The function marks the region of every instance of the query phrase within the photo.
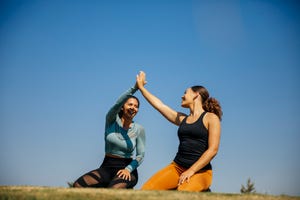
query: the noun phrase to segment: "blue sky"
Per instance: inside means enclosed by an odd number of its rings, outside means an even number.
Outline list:
[[[214,177],[211,189],[215,192],[237,193],[249,177],[255,183],[256,191],[261,193],[299,195],[300,175],[299,139],[300,59],[300,7],[298,1],[283,0],[241,1],[192,1],[188,0],[164,1],[85,1],[81,0],[67,1],[1,0],[0,6],[0,185],[21,185],[66,186],[68,181],[72,181],[82,174],[99,166],[104,156],[104,143],[103,138],[105,114],[116,100],[119,95],[135,83],[135,76],[141,70],[146,72],[148,80],[147,88],[171,107],[179,111],[189,112],[180,107],[181,96],[186,88],[195,85],[203,85],[209,90],[211,95],[219,100],[223,108],[222,135],[219,152],[213,161]],[[171,162],[175,155],[178,143],[177,134],[177,127],[169,123],[142,98],[138,91],[135,95],[141,99],[141,108],[135,120],[145,127],[147,140],[145,160],[139,168],[139,181],[137,189],[155,172]]]

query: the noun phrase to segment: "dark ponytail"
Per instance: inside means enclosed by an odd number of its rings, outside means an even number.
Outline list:
[[[197,92],[201,95],[202,101],[203,109],[208,112],[211,112],[217,115],[221,121],[223,113],[221,106],[218,100],[209,96],[209,93],[205,87],[201,86],[194,86],[190,88],[195,92]]]

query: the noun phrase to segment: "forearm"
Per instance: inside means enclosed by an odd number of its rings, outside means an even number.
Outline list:
[[[153,107],[159,111],[161,111],[160,108],[164,105],[161,100],[152,94],[144,87],[147,82],[146,79],[146,74],[142,71],[140,71],[136,78],[136,85],[144,97]]]
[[[124,168],[126,169],[130,172],[131,172],[140,166],[144,159],[144,151],[142,154],[138,155],[135,159],[130,162],[131,163]]]
[[[220,142],[220,138],[221,130],[220,121],[218,117],[214,114],[207,113],[207,117],[209,121],[208,128],[208,136],[209,134],[208,143],[208,148],[202,155],[191,167],[192,170],[196,172],[204,167],[214,158],[218,151]]]
[[[143,162],[145,154],[145,146],[146,140],[144,127],[143,129],[142,126],[139,132],[139,135],[137,139],[136,150],[136,157],[126,168],[127,170],[131,172],[137,168]]]
[[[210,163],[213,158],[214,158],[217,153],[217,151],[213,150],[207,150],[207,151],[203,153],[201,157],[190,167],[191,170],[195,172],[195,173],[203,168],[208,164]]]
[[[168,120],[176,125],[179,125],[181,119],[180,119],[183,114],[177,112],[166,105],[158,98],[148,91],[144,86],[146,83],[145,77],[145,73],[141,72],[140,73],[137,77],[137,79],[136,84],[143,96],[149,103],[152,106],[158,111]]]
[[[106,119],[107,123],[110,123],[115,120],[114,119],[116,115],[120,110],[125,101],[127,100],[129,95],[132,95],[139,89],[135,86],[134,86],[130,88],[119,97],[115,104],[111,107],[106,116]]]
[[[140,87],[139,89],[142,94],[147,101],[156,109],[159,111],[161,111],[158,109],[164,105],[162,101],[151,93],[144,87]]]

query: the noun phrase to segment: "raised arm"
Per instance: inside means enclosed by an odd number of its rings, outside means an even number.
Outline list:
[[[139,89],[142,94],[147,101],[158,111],[168,120],[176,125],[179,125],[182,120],[185,116],[185,114],[178,112],[172,109],[166,105],[158,98],[148,91],[144,86],[146,83],[146,75],[145,73],[141,71],[137,76],[136,81],[136,85]]]
[[[116,116],[119,112],[121,108],[131,94],[132,96],[138,89],[136,84],[135,86],[134,86],[130,88],[124,93],[120,96],[116,102],[110,109],[106,115],[106,127],[110,124],[114,122],[116,118]]]

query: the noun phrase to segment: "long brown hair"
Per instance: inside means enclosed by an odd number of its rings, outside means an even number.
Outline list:
[[[211,112],[217,115],[221,121],[223,113],[221,106],[218,100],[214,98],[210,97],[208,90],[205,87],[201,86],[194,86],[190,88],[195,92],[197,92],[200,94],[202,101],[203,109],[208,112]]]

